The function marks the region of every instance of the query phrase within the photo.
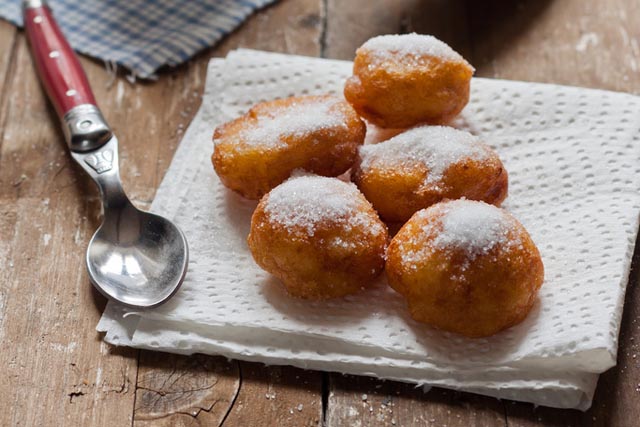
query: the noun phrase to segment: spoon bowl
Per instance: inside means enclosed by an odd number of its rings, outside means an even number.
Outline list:
[[[186,240],[182,232],[171,222],[160,216],[141,211],[130,205],[124,209],[114,212],[105,211],[105,220],[93,236],[87,249],[86,262],[91,281],[100,292],[107,297],[133,307],[150,308],[161,304],[168,299],[176,292],[186,273],[188,260],[188,249]]]

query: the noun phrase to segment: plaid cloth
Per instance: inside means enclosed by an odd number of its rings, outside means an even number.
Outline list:
[[[50,0],[49,4],[58,22],[73,48],[81,53],[123,66],[131,70],[136,77],[149,78],[161,67],[167,65],[173,66],[186,61],[199,51],[214,44],[238,26],[255,10],[277,0]],[[17,25],[22,26],[21,0],[0,0],[0,16]]]

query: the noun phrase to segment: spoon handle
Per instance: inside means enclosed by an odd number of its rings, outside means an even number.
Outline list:
[[[123,206],[130,203],[123,190],[120,182],[118,162],[118,142],[99,111],[89,83],[80,63],[58,26],[45,0],[23,0],[24,24],[39,77],[61,121],[72,156],[97,184],[102,194],[105,207],[116,206]]]
[[[23,0],[24,25],[34,61],[40,80],[62,123],[69,148],[75,152],[84,152],[93,150],[105,144],[112,137],[112,132],[100,112],[84,70],[57,24],[45,0]]]

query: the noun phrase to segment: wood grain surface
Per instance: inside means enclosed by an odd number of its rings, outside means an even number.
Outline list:
[[[8,426],[350,426],[636,426],[640,417],[640,364],[638,355],[640,303],[637,249],[625,303],[617,366],[601,376],[593,407],[588,411],[558,410],[434,388],[426,393],[409,385],[366,378],[231,361],[218,357],[198,355],[189,357],[111,347],[103,343],[94,329],[106,301],[91,289],[82,261],[86,244],[101,218],[97,189],[70,160],[57,121],[38,84],[23,33],[0,20],[0,284],[0,426]],[[112,73],[96,60],[82,59],[102,110],[119,137],[122,175],[126,191],[139,207],[148,207],[184,132],[200,105],[208,58],[242,47],[343,59],[352,59],[354,50],[369,37],[379,34],[415,31],[437,35],[469,59],[480,76],[556,83],[640,93],[640,3],[636,0],[284,0],[256,14],[219,45],[204,52],[185,65],[161,72],[157,81],[130,83],[125,72]]]

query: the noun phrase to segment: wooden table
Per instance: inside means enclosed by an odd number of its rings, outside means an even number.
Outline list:
[[[100,207],[97,191],[79,168],[70,161],[59,126],[38,85],[23,33],[0,21],[0,343],[0,425],[41,426],[297,426],[634,426],[640,423],[640,365],[635,353],[640,334],[636,321],[640,314],[637,272],[631,274],[624,313],[617,367],[602,375],[592,409],[585,413],[571,410],[557,410],[438,389],[425,394],[409,385],[282,367],[271,367],[207,356],[184,357],[108,346],[94,329],[106,301],[91,288],[82,261],[87,241],[99,223]],[[136,204],[147,208],[185,130],[200,104],[208,59],[240,46],[315,56],[350,59],[359,44],[376,34],[415,31],[437,35],[469,59],[480,76],[565,84],[640,93],[640,3],[636,0],[482,0],[284,0],[256,15],[221,44],[201,54],[187,64],[161,73],[157,82],[129,84],[124,73],[113,76],[101,63],[82,58],[102,109],[121,140],[121,166],[125,188]]]

